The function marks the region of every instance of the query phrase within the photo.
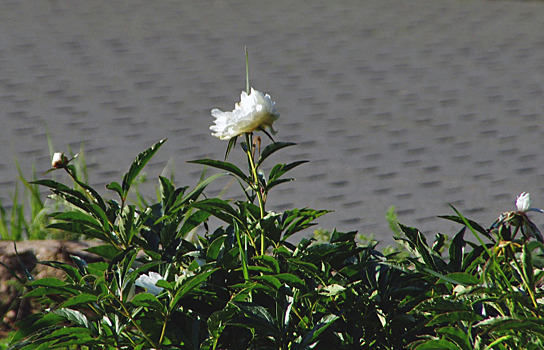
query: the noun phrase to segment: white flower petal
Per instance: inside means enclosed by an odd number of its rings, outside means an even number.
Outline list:
[[[155,272],[151,271],[146,275],[146,274],[142,275],[135,281],[135,285],[141,287],[145,289],[150,293],[154,295],[157,295],[161,293],[163,289],[162,287],[157,287],[156,284],[158,281],[163,279],[163,277],[159,274]]]
[[[218,109],[212,109],[211,115],[216,118],[213,125],[209,128],[215,132],[211,134],[223,140],[228,140],[244,133],[249,133],[258,130],[267,130],[273,134],[277,132],[272,128],[272,124],[280,117],[274,107],[275,103],[271,99],[269,95],[258,91],[252,88],[249,96],[245,91],[241,93],[240,102],[236,104],[233,112],[225,112]]]

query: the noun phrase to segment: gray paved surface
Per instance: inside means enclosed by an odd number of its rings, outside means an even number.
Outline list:
[[[40,173],[49,167],[47,129],[57,150],[76,149],[83,143],[90,169],[90,182],[101,186],[120,177],[136,154],[161,138],[170,138],[147,169],[150,178],[158,175],[170,159],[175,164],[177,185],[194,185],[201,168],[184,161],[202,157],[222,158],[226,143],[209,136],[210,108],[231,109],[245,85],[243,47],[249,47],[252,86],[271,94],[282,116],[276,125],[278,140],[299,142],[299,147],[283,150],[281,161],[308,159],[312,161],[292,174],[299,180],[270,196],[270,208],[279,210],[293,206],[337,209],[321,220],[322,227],[373,233],[384,243],[392,241],[383,213],[394,204],[402,222],[429,234],[438,231],[451,234],[456,227],[434,216],[451,213],[446,203],[451,203],[468,216],[489,225],[499,212],[513,208],[516,195],[523,191],[531,192],[535,206],[544,206],[543,160],[544,34],[544,2],[525,2],[418,0],[367,0],[354,2],[334,1],[276,1],[270,2],[234,1],[132,1],[3,1],[0,13],[0,193],[7,202],[16,174],[13,157],[17,157],[27,177],[33,164]]]

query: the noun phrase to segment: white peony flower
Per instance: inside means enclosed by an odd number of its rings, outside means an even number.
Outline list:
[[[62,168],[65,167],[68,162],[68,160],[64,153],[60,152],[55,152],[52,159],[52,167],[56,169]]]
[[[525,192],[523,192],[517,197],[516,204],[517,210],[521,212],[526,212],[530,209],[531,203],[530,194]]]
[[[277,113],[274,107],[275,103],[271,99],[269,95],[258,91],[252,88],[249,96],[245,91],[241,93],[241,101],[235,105],[235,109],[231,112],[225,112],[218,109],[214,109],[210,112],[215,119],[215,125],[210,126],[210,129],[215,132],[211,134],[223,140],[228,140],[244,133],[249,133],[258,130],[267,130],[274,135],[276,132],[271,125],[279,118],[279,113]]]
[[[145,289],[150,293],[154,295],[157,295],[161,293],[163,289],[162,287],[157,287],[156,284],[158,281],[163,279],[163,277],[158,273],[151,271],[146,275],[146,274],[142,275],[135,281],[135,285],[141,287]]]

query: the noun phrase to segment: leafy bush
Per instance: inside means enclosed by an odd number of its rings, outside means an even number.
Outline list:
[[[50,228],[97,240],[101,243],[87,250],[104,259],[90,264],[75,256],[71,264],[48,261],[43,263],[64,271],[66,279],[45,278],[28,282],[26,298],[39,298],[45,309],[21,321],[11,341],[12,349],[80,348],[95,349],[399,349],[518,349],[521,343],[528,348],[543,348],[542,313],[544,269],[542,236],[526,214],[531,210],[528,195],[518,198],[518,210],[502,214],[488,230],[459,214],[443,217],[463,225],[450,241],[439,233],[431,246],[417,229],[398,224],[392,208],[387,218],[404,250],[377,251],[375,243],[359,244],[356,232],[319,233],[320,240],[302,237],[297,244],[292,243],[294,235],[314,225],[313,221],[328,211],[297,207],[279,214],[265,209],[269,192],[277,186],[292,180],[284,175],[306,161],[277,164],[265,175],[263,164],[273,154],[295,143],[273,141],[261,149],[262,140],[254,132],[273,132],[272,123],[279,117],[269,96],[248,88],[233,112],[211,111],[216,118],[215,135],[228,140],[225,160],[200,159],[192,162],[222,171],[201,181],[193,188],[176,186],[167,178],[158,176],[160,192],[157,202],[138,207],[127,200],[136,179],[146,164],[166,141],[161,140],[137,156],[120,183],[113,182],[106,186],[117,198],[107,199],[77,176],[75,168],[63,154],[55,154],[53,168],[64,170],[73,181],[72,187],[50,179],[37,180],[31,184],[47,187],[61,206],[51,216]],[[245,197],[242,202],[205,197],[205,188],[217,178],[226,175],[236,178]],[[240,136],[245,139],[239,145],[247,158],[247,171],[226,160]],[[210,228],[209,220],[212,216],[220,220],[221,226]],[[188,239],[196,229],[201,231],[196,240]],[[468,230],[478,242],[464,238]]]

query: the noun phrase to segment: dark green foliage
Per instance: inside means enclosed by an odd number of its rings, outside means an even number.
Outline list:
[[[267,145],[259,155],[251,134],[246,136],[246,142],[241,145],[248,158],[248,173],[228,162],[205,159],[192,162],[219,169],[236,178],[242,186],[247,201],[230,201],[202,196],[206,186],[221,174],[204,179],[193,188],[177,187],[168,179],[160,176],[158,201],[140,209],[127,201],[132,182],[164,141],[159,142],[138,156],[120,184],[113,182],[107,186],[117,194],[119,202],[101,197],[98,192],[78,179],[70,165],[63,168],[74,180],[74,188],[51,180],[40,180],[33,183],[47,187],[63,205],[61,210],[52,214],[51,227],[100,240],[101,244],[87,250],[103,258],[102,262],[88,263],[75,256],[72,265],[52,261],[43,263],[64,271],[65,279],[45,278],[27,282],[27,297],[39,299],[48,311],[35,314],[22,321],[11,342],[13,349],[77,348],[102,349],[494,349],[518,349],[520,343],[536,349],[544,346],[542,299],[544,275],[544,244],[529,239],[531,233],[538,240],[537,228],[526,216],[519,216],[526,221],[499,220],[488,230],[460,215],[443,217],[463,225],[451,240],[439,233],[431,245],[418,229],[398,224],[399,240],[409,253],[384,255],[374,247],[357,244],[357,233],[333,231],[322,243],[305,237],[293,244],[296,234],[315,225],[313,221],[329,211],[304,208],[275,213],[265,210],[266,198],[270,189],[289,180],[281,177],[304,161],[275,165],[266,178],[259,168],[271,154],[294,144],[280,142]],[[223,223],[211,231],[207,221],[213,216]],[[154,273],[160,277],[149,284],[143,278]],[[466,239],[468,231],[478,239],[479,244]],[[188,239],[193,230],[200,230],[196,240]],[[516,240],[517,226],[522,233],[521,240]],[[230,141],[228,151],[236,145]]]

